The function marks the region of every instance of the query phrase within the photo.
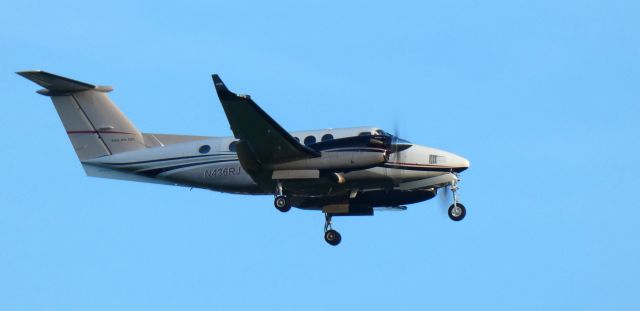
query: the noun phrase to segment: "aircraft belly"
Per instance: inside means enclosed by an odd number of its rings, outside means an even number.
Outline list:
[[[328,205],[339,204],[348,205],[349,209],[354,208],[393,207],[422,202],[433,198],[436,194],[435,189],[418,189],[409,191],[395,190],[381,190],[367,191],[359,194],[354,198],[349,198],[347,193],[338,193],[334,195],[320,196],[298,196],[291,199],[292,205],[302,209],[321,209]]]

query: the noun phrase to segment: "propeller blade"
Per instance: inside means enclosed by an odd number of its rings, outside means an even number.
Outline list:
[[[396,142],[398,143],[392,143],[389,149],[390,149],[390,153],[397,153],[407,149],[413,145],[409,143],[400,142]],[[395,141],[395,138],[394,139]]]
[[[394,131],[392,139],[392,149],[394,154],[395,154],[397,164],[398,163],[403,163],[402,160],[402,156],[401,151],[405,149],[401,149],[399,143],[400,128],[397,120],[395,120],[394,123],[394,127],[393,131]],[[400,180],[403,180],[403,169],[400,169],[399,176],[400,174]]]
[[[392,153],[396,153],[397,161],[397,162],[401,162],[399,158],[400,158],[400,154],[397,152],[401,151],[398,144],[399,142],[398,140],[400,133],[399,125],[397,121],[398,120],[394,121],[393,130],[393,136],[391,141],[392,147]]]

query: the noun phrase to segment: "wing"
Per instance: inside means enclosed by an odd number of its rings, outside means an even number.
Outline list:
[[[261,166],[275,164],[289,161],[319,157],[320,153],[301,144],[296,140],[255,103],[248,95],[240,95],[229,91],[218,75],[214,74],[212,78],[218,95],[234,135],[239,141],[237,147],[238,156],[244,168],[249,171],[259,170]]]

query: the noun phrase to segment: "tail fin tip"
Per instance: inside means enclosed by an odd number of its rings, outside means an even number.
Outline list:
[[[28,70],[24,71],[19,71],[15,73],[19,75],[45,88],[46,89],[37,92],[43,95],[54,95],[78,92],[90,90],[101,92],[109,92],[113,90],[113,88],[109,86],[99,86],[75,80],[57,75],[41,70]]]

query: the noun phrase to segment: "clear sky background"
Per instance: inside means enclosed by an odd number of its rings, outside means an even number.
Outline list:
[[[3,166],[0,184],[0,310],[590,310],[639,310],[640,248],[638,222],[640,207],[637,201],[640,82],[640,1],[433,1],[355,2],[307,1],[105,1],[3,1],[0,13],[0,156]],[[370,125],[392,130],[397,121],[403,137],[414,142],[448,150],[468,158],[473,166],[463,173],[460,195],[469,212],[464,222],[451,222],[439,198],[411,206],[404,212],[382,212],[373,217],[335,218],[335,226],[344,236],[339,248],[325,244],[322,213],[294,209],[286,215],[274,210],[271,196],[239,196],[208,191],[85,177],[50,100],[33,92],[40,88],[13,73],[25,69],[42,69],[88,82],[115,86],[110,96],[142,131],[225,136],[231,133],[209,76],[218,72],[233,91],[247,93],[288,130]]]

